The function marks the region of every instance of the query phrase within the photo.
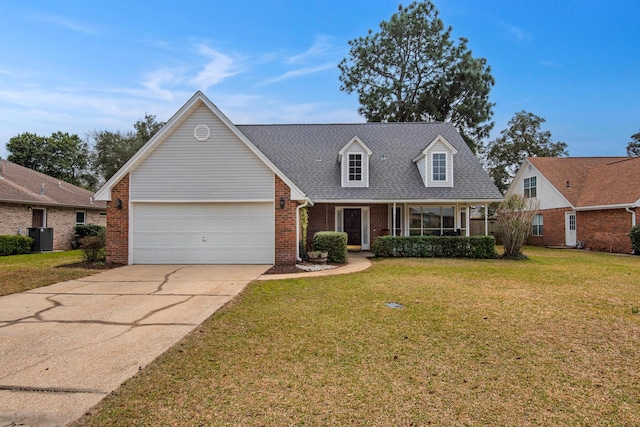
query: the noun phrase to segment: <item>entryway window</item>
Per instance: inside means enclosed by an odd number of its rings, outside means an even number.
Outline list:
[[[533,176],[535,177],[525,178],[524,181],[524,196],[527,198],[533,198],[537,197],[537,177]]]

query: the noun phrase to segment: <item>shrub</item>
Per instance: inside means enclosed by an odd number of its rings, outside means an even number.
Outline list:
[[[99,236],[87,236],[80,239],[81,248],[83,255],[83,261],[90,263],[96,263],[105,261],[106,257],[106,244],[105,233]]]
[[[94,224],[86,224],[84,225],[79,225],[75,226],[74,234],[77,239],[83,238],[87,236],[99,236],[102,234],[106,233],[106,227],[100,225]]]
[[[493,236],[452,237],[446,236],[404,236],[400,237],[390,236],[380,236],[374,241],[372,249],[376,257],[425,257],[491,259],[496,258],[497,254],[495,250],[495,240]]]
[[[313,246],[316,251],[328,252],[328,262],[345,263],[347,260],[347,234],[343,232],[334,232],[323,231],[314,233],[313,242]]]
[[[14,255],[21,254],[25,254],[30,253],[32,244],[34,240],[28,236],[18,235],[2,235],[0,238],[0,256]]]
[[[526,259],[527,257],[522,253],[522,249],[528,236],[532,230],[533,219],[537,213],[539,208],[539,200],[532,198],[526,198],[522,195],[514,194],[504,199],[498,207],[498,232],[502,238],[504,247],[503,257],[511,259]]]
[[[640,225],[637,225],[633,227],[629,233],[629,238],[630,236],[633,252],[636,255],[640,255]]]

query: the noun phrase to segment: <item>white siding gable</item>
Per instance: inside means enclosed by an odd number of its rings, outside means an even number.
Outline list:
[[[200,104],[143,160],[131,174],[130,192],[132,201],[267,201],[274,199],[274,172],[253,152],[208,108],[204,104]],[[204,131],[206,125],[209,131]]]
[[[444,137],[439,136],[427,146],[420,155],[413,160],[416,164],[426,187],[454,187],[454,179],[453,156],[458,152]]]
[[[355,187],[360,188],[369,186],[369,158],[373,153],[358,137],[354,137],[351,141],[342,148],[338,154],[341,165],[341,187]],[[358,161],[359,158],[359,163],[354,165],[353,160]]]
[[[524,195],[524,180],[528,178],[536,177],[536,197],[540,203],[540,210],[572,207],[571,203],[542,175],[539,170],[529,162],[525,160],[516,174],[506,194],[508,196],[513,194]]]

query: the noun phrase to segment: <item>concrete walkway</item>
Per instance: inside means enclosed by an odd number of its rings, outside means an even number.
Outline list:
[[[312,272],[306,272],[282,274],[265,274],[260,276],[257,280],[272,280],[309,277],[326,276],[332,275],[347,274],[365,270],[369,268],[372,264],[369,258],[374,255],[370,252],[350,252],[348,255],[348,259],[347,264],[337,268]]]
[[[80,279],[35,289],[27,292],[0,297],[0,427],[19,425],[42,426],[62,426],[79,418],[91,407],[178,341],[241,291],[248,284],[271,266],[135,266],[118,268]]]

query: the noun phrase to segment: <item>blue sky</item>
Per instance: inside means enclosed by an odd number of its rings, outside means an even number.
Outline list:
[[[47,136],[59,130],[84,136],[92,130],[129,130],[146,112],[166,121],[198,90],[202,90],[234,123],[306,123],[359,122],[357,95],[340,92],[337,65],[348,53],[348,41],[377,29],[380,21],[388,19],[398,8],[398,0],[200,1],[162,1],[150,2],[113,0],[104,2],[33,0],[3,0],[0,4],[0,158],[8,156],[4,144],[18,133],[29,132]],[[475,56],[486,57],[496,80],[490,99],[495,103],[493,139],[515,113],[523,109],[543,117],[554,140],[567,142],[571,156],[623,156],[631,134],[640,131],[640,2],[635,0],[583,1],[563,0],[435,0],[444,23],[453,27],[453,36],[467,38]]]

